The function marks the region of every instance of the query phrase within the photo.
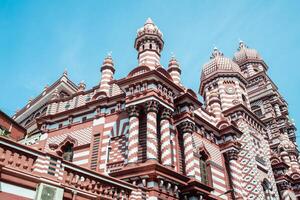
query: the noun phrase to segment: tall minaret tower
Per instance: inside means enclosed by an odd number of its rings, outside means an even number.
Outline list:
[[[239,67],[239,66],[230,59],[226,57],[216,48],[214,48],[210,61],[206,63],[203,67],[201,78],[201,82],[199,92],[204,98],[208,110],[218,115],[222,112],[238,104],[243,104],[250,109],[250,106],[246,89],[246,80],[243,76]]]
[[[151,69],[156,69],[160,64],[160,54],[163,48],[164,43],[162,39],[162,33],[149,17],[143,27],[139,29],[138,29],[137,33],[137,37],[136,37],[134,46],[138,52],[138,60],[139,66],[144,65],[148,66]]]

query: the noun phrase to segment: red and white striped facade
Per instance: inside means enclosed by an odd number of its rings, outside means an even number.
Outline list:
[[[138,52],[138,65],[126,76],[118,80],[114,79],[115,67],[111,56],[106,57],[100,70],[102,74],[100,84],[87,91],[82,83],[75,92],[66,97],[57,96],[46,103],[47,110],[43,116],[36,118],[36,124],[40,132],[24,139],[23,144],[30,144],[35,148],[50,155],[60,157],[66,144],[72,144],[73,156],[72,164],[100,174],[128,182],[132,187],[130,199],[172,200],[179,199],[286,199],[299,195],[297,188],[299,165],[295,145],[289,136],[291,127],[283,128],[281,120],[287,113],[283,108],[281,99],[274,101],[272,115],[278,117],[278,125],[276,131],[282,130],[282,141],[277,141],[280,135],[275,137],[267,128],[271,125],[269,120],[258,117],[257,104],[269,112],[269,102],[260,99],[259,88],[253,88],[254,76],[258,76],[267,66],[255,66],[263,62],[259,56],[242,44],[234,59],[226,58],[216,47],[211,58],[203,67],[199,92],[204,98],[204,106],[198,99],[196,93],[181,83],[181,70],[176,59],[172,57],[166,70],[160,62],[160,55],[164,44],[161,32],[151,19],[148,19],[143,27],[139,29],[135,41],[135,47]],[[48,163],[52,162],[55,177],[59,180],[64,180],[64,168],[60,160],[54,163],[45,155],[37,159],[33,164],[35,173],[48,173]],[[76,199],[89,199],[79,195]],[[17,118],[26,118],[17,114]]]

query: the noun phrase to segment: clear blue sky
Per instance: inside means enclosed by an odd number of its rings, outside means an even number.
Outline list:
[[[145,1],[139,0],[135,1],[49,0],[38,1],[34,0],[0,0],[0,64],[1,86],[0,108],[11,115],[19,108],[26,104],[29,98],[37,95],[41,92],[45,85],[53,83],[63,72],[67,68],[71,79],[77,83],[85,79],[88,89],[98,83],[100,76],[100,67],[103,59],[111,50],[116,67],[115,78],[121,78],[137,65],[137,55],[133,45],[137,29],[143,25],[147,17],[151,17],[164,34],[165,47],[162,54],[162,64],[166,67],[173,51],[181,64],[183,82],[186,86],[198,91],[200,72],[203,65],[208,59],[215,44],[227,56],[232,57],[237,48],[239,39],[244,40],[249,47],[256,48],[260,53],[269,67],[269,74],[287,100],[292,118],[300,124],[299,100],[300,96],[300,68],[299,64],[300,50],[300,1],[225,1],[211,0],[203,1],[198,0],[192,1]]]

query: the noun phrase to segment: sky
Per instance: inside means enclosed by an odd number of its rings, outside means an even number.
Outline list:
[[[116,70],[115,79],[124,78],[137,64],[137,53],[133,46],[137,29],[142,26],[149,16],[164,34],[165,45],[162,53],[161,64],[166,67],[173,52],[180,63],[182,71],[182,81],[184,85],[198,92],[201,71],[203,64],[209,60],[212,50],[215,46],[223,52],[225,56],[232,58],[234,53],[237,49],[239,40],[243,40],[249,47],[257,49],[269,67],[268,73],[279,89],[289,104],[290,115],[295,120],[296,124],[300,123],[299,101],[300,97],[300,68],[299,64],[300,50],[300,1],[266,0],[250,1],[191,0],[183,1],[169,0],[161,1],[153,0],[149,1],[139,0],[126,1],[58,0],[44,0],[40,1],[32,0],[0,0],[0,66],[1,84],[0,109],[11,115],[24,106],[30,98],[37,96],[47,84],[50,85],[60,77],[67,68],[70,79],[77,83],[84,80],[89,89],[100,82],[100,68],[103,60],[108,52],[112,52]]]

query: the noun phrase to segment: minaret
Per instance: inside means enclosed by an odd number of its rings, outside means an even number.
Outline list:
[[[246,90],[246,80],[242,75],[239,66],[234,62],[230,59],[226,57],[215,47],[209,62],[204,65],[202,71],[200,88],[199,93],[203,96],[205,101],[207,104],[207,109],[212,112],[216,112],[216,116],[220,117],[220,108],[222,112],[238,104],[243,104],[247,107],[250,108],[248,97]]]
[[[170,62],[169,60],[168,70],[167,70],[171,76],[174,82],[175,83],[180,85],[181,83],[181,70],[179,64],[174,56],[172,56]]]
[[[102,91],[106,93],[107,94],[109,93],[109,89],[110,87],[109,82],[113,80],[113,76],[115,71],[113,61],[111,55],[109,54],[104,60],[101,69],[101,78],[99,91]]]
[[[138,62],[139,66],[143,65],[147,66],[151,69],[156,69],[160,64],[160,54],[163,48],[164,43],[162,39],[162,33],[149,17],[143,27],[139,29],[138,29],[137,33],[137,37],[136,37],[134,46],[138,52]]]

